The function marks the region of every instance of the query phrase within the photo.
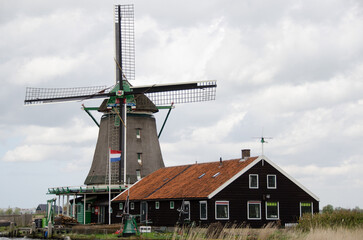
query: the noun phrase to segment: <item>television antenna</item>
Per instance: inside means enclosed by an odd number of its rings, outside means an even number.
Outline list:
[[[266,139],[274,139],[271,137],[265,137],[263,133],[263,127],[262,129],[262,133],[260,137],[253,137],[256,139],[260,139],[261,145],[261,155],[264,155],[264,144],[269,142],[266,141]]]

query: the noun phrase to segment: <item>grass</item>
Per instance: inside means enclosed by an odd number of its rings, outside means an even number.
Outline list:
[[[333,211],[335,212],[310,215],[304,215],[299,221],[298,227],[282,229],[271,224],[259,229],[254,229],[241,225],[223,226],[220,224],[212,224],[207,228],[191,227],[193,228],[175,228],[175,232],[165,233],[156,233],[158,232],[147,233],[122,239],[141,239],[180,240],[201,240],[205,239],[236,240],[326,240],[363,240],[363,213],[358,211],[346,210]],[[55,237],[62,237],[69,236],[72,240],[95,239],[120,239],[117,234],[63,234]],[[4,232],[9,229],[6,227],[0,227],[0,232]]]
[[[189,240],[210,239],[233,240],[326,240],[356,240],[363,239],[363,228],[350,229],[344,228],[338,228],[334,229],[330,228],[322,229],[314,229],[307,232],[296,228],[290,229],[279,229],[272,226],[268,226],[260,229],[240,228],[231,228],[229,229],[225,228],[221,231],[219,235],[209,236],[206,233],[206,229],[198,228],[194,228],[187,231],[185,230],[180,232],[176,231],[174,235],[168,239],[175,240],[182,239]]]

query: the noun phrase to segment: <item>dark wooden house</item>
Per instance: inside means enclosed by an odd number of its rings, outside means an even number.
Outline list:
[[[140,215],[140,222],[156,226],[174,226],[179,219],[179,210],[184,200],[185,218],[186,222],[194,222],[198,225],[203,225],[215,222],[228,223],[244,223],[254,227],[260,227],[270,222],[278,222],[282,224],[296,223],[300,216],[305,213],[315,213],[319,211],[319,198],[289,175],[265,156],[249,157],[249,149],[238,159],[163,168],[147,176],[132,186],[129,190],[120,194],[112,200],[113,216],[113,222],[118,222],[125,206],[125,200],[129,194],[131,214]]]

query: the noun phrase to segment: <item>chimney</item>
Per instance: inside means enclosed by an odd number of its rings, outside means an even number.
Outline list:
[[[242,149],[242,160],[244,160],[250,157],[250,149]]]
[[[223,164],[222,161],[222,157],[220,157],[220,166],[224,165]]]

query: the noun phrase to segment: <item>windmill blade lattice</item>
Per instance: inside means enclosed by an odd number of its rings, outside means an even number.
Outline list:
[[[116,68],[121,67],[123,75],[119,79],[126,80],[135,80],[135,52],[134,29],[134,5],[115,5],[115,10],[114,14],[115,18],[115,22],[116,58],[118,62],[119,66],[116,66]]]
[[[109,96],[109,89],[105,86],[93,86],[89,87],[64,88],[38,88],[26,87],[26,94],[24,103],[25,105],[36,104],[52,103],[72,101],[80,100],[84,100],[96,98],[105,98]]]
[[[162,84],[147,86],[143,86],[131,87],[133,94],[142,93],[146,95],[154,104],[158,106],[163,105],[169,105],[172,103],[177,104],[184,103],[199,102],[206,101],[215,100],[216,94],[216,81],[212,80],[210,81],[204,81],[183,83],[169,84]]]

